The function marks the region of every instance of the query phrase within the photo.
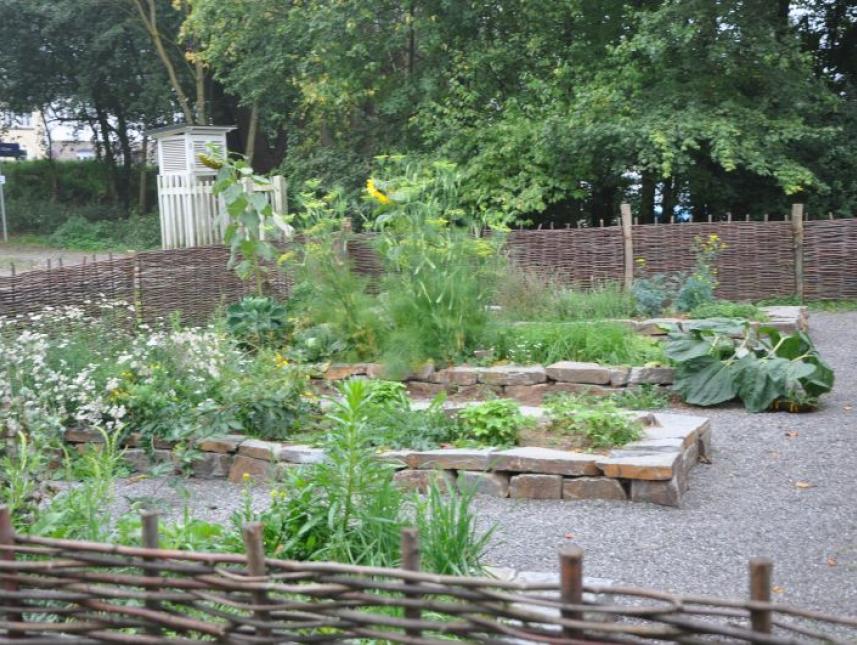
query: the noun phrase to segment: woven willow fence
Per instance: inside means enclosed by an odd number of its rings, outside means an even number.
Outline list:
[[[487,643],[624,643],[662,641],[693,643],[705,641],[778,644],[815,642],[842,643],[857,639],[857,620],[770,603],[772,563],[763,559],[751,561],[749,599],[727,600],[700,596],[682,596],[634,587],[584,584],[582,551],[572,546],[559,552],[559,584],[525,584],[489,578],[442,576],[420,572],[418,540],[413,528],[402,533],[403,568],[397,569],[266,559],[263,554],[262,527],[257,522],[244,527],[245,554],[202,553],[158,549],[157,515],[143,516],[143,548],[14,535],[6,507],[0,508],[0,621],[1,643],[188,643],[200,640],[247,644],[360,641],[442,645],[451,639]]]
[[[610,226],[603,227],[511,231],[507,243],[508,255],[518,267],[559,283],[586,287],[610,280],[627,283],[632,276],[637,258],[645,259],[644,275],[694,269],[693,239],[715,233],[726,243],[726,249],[718,258],[719,297],[742,301],[800,294],[813,299],[857,298],[857,219],[818,221],[789,221]],[[0,276],[0,316],[34,312],[46,306],[78,304],[101,297],[134,303],[141,319],[152,320],[180,310],[187,321],[204,323],[219,306],[237,301],[249,290],[227,267],[228,251],[223,247],[200,247],[187,249],[142,252],[129,256]],[[357,271],[370,276],[378,275],[382,267],[371,245],[371,235],[359,234],[348,242],[348,252]],[[290,279],[284,272],[271,272],[271,290],[280,297],[287,297]]]

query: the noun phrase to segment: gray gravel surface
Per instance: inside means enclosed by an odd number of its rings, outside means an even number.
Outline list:
[[[754,555],[774,558],[775,599],[818,609],[857,616],[857,392],[857,313],[812,315],[812,335],[822,353],[836,370],[837,384],[819,412],[803,415],[781,413],[751,414],[735,407],[711,410],[685,409],[681,412],[711,417],[715,448],[713,464],[694,467],[682,509],[636,503],[531,501],[479,497],[476,505],[481,527],[497,526],[488,555],[489,564],[527,570],[550,571],[556,568],[558,547],[574,542],[585,549],[585,575],[678,592],[694,592],[725,596],[743,596],[747,589],[747,561]],[[122,481],[117,485],[118,511],[134,500],[153,503],[175,518],[187,501],[195,516],[224,524],[240,502],[242,488],[223,481],[184,480],[176,489],[163,480]],[[254,507],[261,508],[267,503],[269,490],[253,488]]]
[[[810,332],[822,354],[836,372],[835,390],[823,399],[823,407],[814,414],[765,413],[752,415],[739,408],[680,410],[711,418],[715,451],[712,464],[694,467],[681,509],[639,503],[531,501],[479,497],[478,508],[483,526],[498,525],[488,559],[493,563],[527,570],[548,570],[556,567],[558,547],[573,542],[585,550],[585,574],[669,591],[743,596],[747,591],[747,561],[757,555],[774,559],[775,600],[857,616],[857,313],[840,314],[813,314]]]

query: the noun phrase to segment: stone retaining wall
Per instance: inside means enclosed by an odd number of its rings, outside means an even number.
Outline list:
[[[425,491],[433,481],[450,492],[463,485],[474,486],[479,493],[502,497],[533,499],[597,499],[641,501],[677,507],[687,487],[689,470],[700,461],[709,462],[711,457],[711,429],[707,419],[685,415],[649,413],[642,416],[645,425],[643,439],[602,454],[578,452],[532,447],[470,449],[452,448],[423,451],[404,450],[380,453],[378,458],[396,466],[396,482],[405,489]],[[318,462],[326,458],[322,449],[308,446],[258,440],[239,435],[226,435],[200,441],[197,448],[202,455],[191,466],[193,476],[204,478],[226,478],[235,483],[243,482],[246,475],[255,481],[268,481],[284,469]],[[145,471],[157,464],[175,460],[169,443],[158,443],[147,449],[140,447],[138,436],[127,442],[125,457],[136,470]],[[103,442],[102,436],[95,431],[69,430],[65,436],[67,442],[80,445]]]
[[[463,365],[436,370],[430,364],[404,379],[409,395],[418,398],[430,398],[444,391],[453,400],[478,400],[497,397],[511,398],[525,405],[540,405],[547,394],[588,392],[597,396],[619,391],[630,386],[645,384],[668,386],[674,381],[674,369],[667,367],[613,367],[584,362],[562,361],[548,366],[534,365],[508,365],[481,367]],[[332,364],[323,372],[323,377],[313,380],[317,389],[329,391],[328,382],[354,378],[384,378],[383,366],[375,363]]]

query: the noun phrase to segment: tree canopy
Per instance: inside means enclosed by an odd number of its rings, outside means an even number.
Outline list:
[[[857,205],[857,101],[857,6],[845,0],[487,0],[370,0],[0,0],[1,13],[20,16],[0,26],[0,98],[15,106],[83,96],[94,106],[91,76],[117,74],[100,85],[110,91],[109,109],[137,123],[160,123],[182,118],[203,121],[237,120],[241,133],[240,146],[262,170],[279,169],[297,186],[309,178],[356,193],[374,169],[377,155],[404,154],[415,161],[445,159],[458,164],[465,206],[533,222],[592,222],[615,217],[620,201],[631,200],[643,221],[681,210],[700,220],[710,216],[759,217],[785,212],[792,201],[807,202],[810,216],[851,215]],[[97,58],[98,42],[107,43],[107,60]],[[69,81],[69,60],[79,79]],[[53,24],[66,31],[68,40],[52,30]]]

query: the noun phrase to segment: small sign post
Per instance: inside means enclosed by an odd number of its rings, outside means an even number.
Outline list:
[[[2,225],[3,241],[8,243],[8,236],[6,214],[4,194],[4,187],[6,179],[2,172],[2,168],[0,168],[0,220],[2,220]]]

